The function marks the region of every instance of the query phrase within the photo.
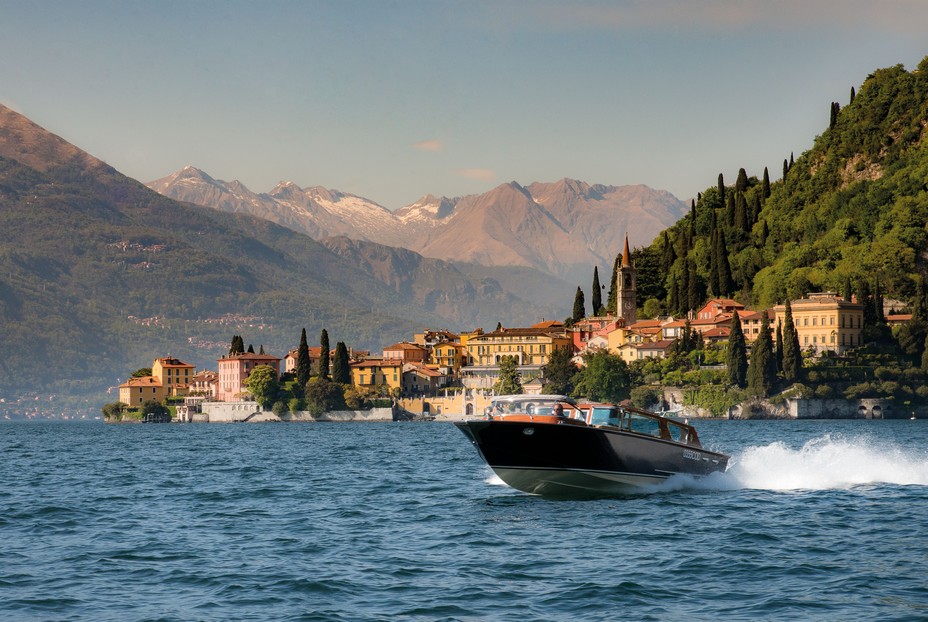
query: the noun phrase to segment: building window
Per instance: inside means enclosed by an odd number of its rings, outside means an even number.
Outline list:
[[[803,324],[804,326],[808,326],[808,318],[806,317],[804,318],[803,319]]]
[[[815,326],[817,325],[817,319],[819,318],[813,317],[812,320],[812,325]]]

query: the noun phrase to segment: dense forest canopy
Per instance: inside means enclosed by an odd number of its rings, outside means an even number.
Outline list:
[[[691,213],[659,236],[650,247],[636,251],[635,261],[660,265],[660,278],[648,280],[639,268],[639,280],[647,289],[640,302],[651,297],[664,312],[681,313],[695,308],[708,296],[730,296],[755,307],[768,307],[789,298],[797,298],[812,291],[859,292],[861,287],[878,288],[884,296],[912,302],[926,269],[928,197],[928,57],[911,73],[900,65],[873,72],[844,105],[833,102],[828,126],[809,150],[795,159],[791,153],[783,162],[783,176],[771,184],[769,168],[750,176],[742,168],[734,184],[726,184],[720,175],[718,181],[700,194]]]

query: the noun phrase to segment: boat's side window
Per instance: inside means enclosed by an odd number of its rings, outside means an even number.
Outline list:
[[[637,413],[629,413],[630,421],[630,430],[637,433],[657,437],[661,437],[660,423],[658,420],[636,414]]]
[[[610,415],[613,409],[606,407],[592,407],[592,415],[590,421],[591,425],[600,425],[611,424],[614,422],[610,420]]]
[[[668,427],[670,434],[671,439],[678,442],[687,443],[687,430],[683,427],[672,423],[668,423]]]

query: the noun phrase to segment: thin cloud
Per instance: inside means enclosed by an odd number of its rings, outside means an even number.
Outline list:
[[[438,139],[433,139],[429,140],[425,140],[413,143],[412,147],[420,151],[433,152],[440,152],[445,148],[442,140]]]
[[[475,168],[467,168],[465,169],[458,169],[454,171],[454,174],[460,177],[483,181],[492,181],[495,177],[495,172],[489,169]]]

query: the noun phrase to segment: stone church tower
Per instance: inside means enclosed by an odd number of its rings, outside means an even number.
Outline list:
[[[637,297],[636,292],[636,271],[631,263],[628,239],[626,233],[622,257],[622,262],[617,275],[617,292],[616,303],[618,316],[624,318],[627,326],[636,322]]]

